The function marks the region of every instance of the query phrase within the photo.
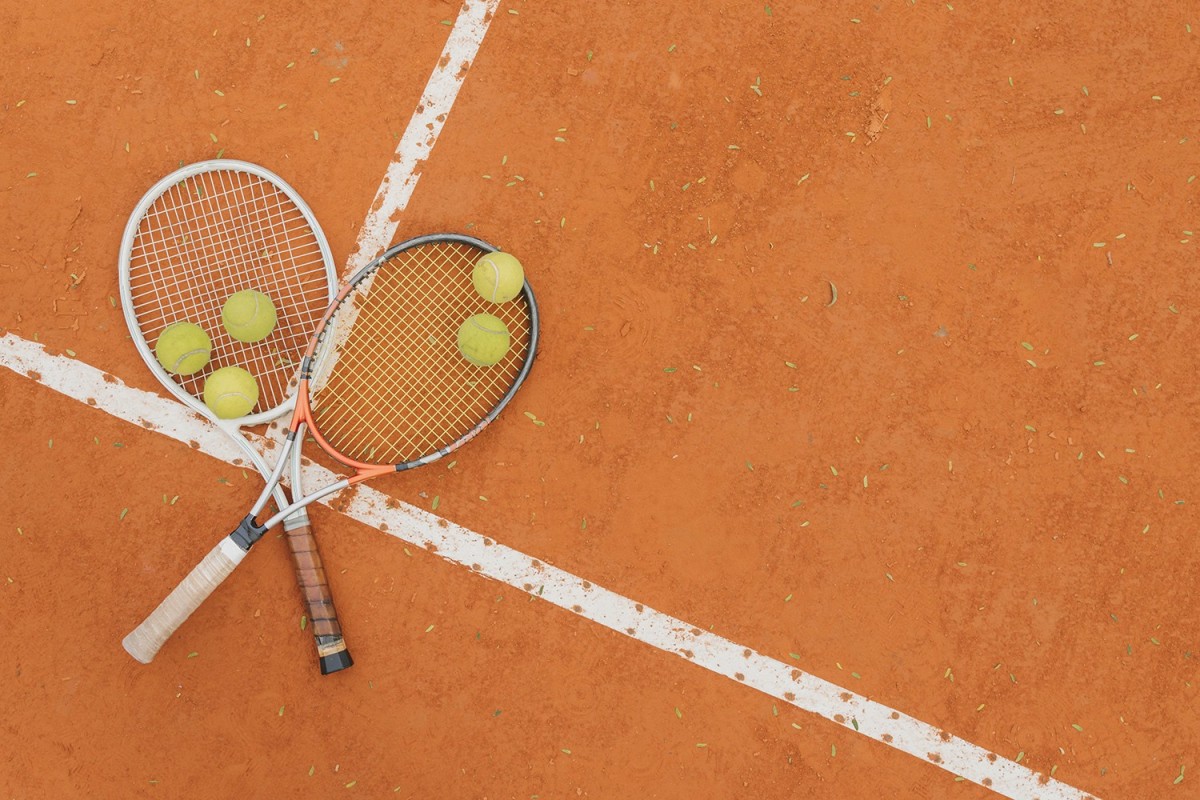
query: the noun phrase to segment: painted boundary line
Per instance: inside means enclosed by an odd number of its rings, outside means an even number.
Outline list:
[[[883,705],[720,636],[650,608],[411,505],[400,504],[364,484],[340,513],[431,552],[436,556],[513,587],[650,646],[751,687],[789,705],[817,715],[1014,800],[1096,800],[1093,796]],[[46,387],[126,421],[186,443],[194,443],[206,454],[231,463],[243,463],[241,451],[227,436],[174,400],[131,387],[80,360],[47,354],[42,346],[9,333],[0,337],[0,364]],[[322,486],[336,477],[323,467],[311,463],[303,470],[305,483]],[[254,443],[263,450],[269,440],[258,436]]]
[[[397,148],[357,238],[355,248],[348,259],[343,275],[350,275],[382,253],[391,242],[399,224],[398,216],[406,207],[420,176],[419,165],[426,159],[441,131],[499,4],[499,0],[465,0],[437,63]]]

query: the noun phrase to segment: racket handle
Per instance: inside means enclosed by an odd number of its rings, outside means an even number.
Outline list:
[[[143,664],[148,664],[166,641],[233,571],[247,553],[230,537],[224,537],[205,557],[140,625],[123,639],[123,646],[132,657]]]
[[[321,674],[328,674],[350,667],[353,663],[344,640],[321,558],[311,527],[305,519],[302,523],[286,531],[297,574],[297,580],[305,599],[309,614],[309,622],[317,645]]]

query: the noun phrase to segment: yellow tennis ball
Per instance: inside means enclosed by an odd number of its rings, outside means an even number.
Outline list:
[[[458,344],[461,354],[471,363],[478,366],[490,366],[499,362],[509,349],[510,338],[508,330],[503,321],[493,315],[484,313],[475,315],[467,319],[460,327],[458,333]]]
[[[158,361],[167,371],[181,375],[190,375],[202,369],[209,362],[211,351],[211,343],[209,337],[200,326],[187,322],[176,322],[166,327],[160,335],[155,347],[155,354]]]
[[[522,266],[518,259],[510,254],[502,252],[494,252],[483,256],[477,260],[474,266],[472,277],[473,284],[478,293],[487,300],[494,303],[503,303],[512,300],[522,289],[524,282],[524,274]]]
[[[258,402],[259,393],[256,381],[250,373],[241,367],[231,366],[214,371],[206,380],[203,393],[204,402],[221,420],[247,416]]]
[[[269,296],[254,290],[243,290],[233,294],[225,302],[222,311],[222,320],[227,331],[234,339],[249,343],[257,342],[270,335],[277,321],[276,309]]]

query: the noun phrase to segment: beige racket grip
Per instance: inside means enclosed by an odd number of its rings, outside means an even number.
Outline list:
[[[229,537],[225,537],[205,557],[140,625],[123,639],[123,646],[132,657],[143,664],[148,664],[167,640],[233,571],[247,553]]]

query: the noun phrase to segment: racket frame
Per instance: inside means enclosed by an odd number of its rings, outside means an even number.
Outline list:
[[[184,389],[159,362],[139,324],[133,298],[131,262],[137,235],[147,211],[170,189],[181,182],[210,172],[227,171],[245,173],[261,179],[278,189],[298,210],[311,231],[319,248],[325,273],[327,298],[332,301],[337,292],[337,276],[331,250],[326,237],[313,211],[293,187],[277,174],[259,165],[235,159],[212,159],[185,165],[163,177],[145,192],[131,214],[124,229],[119,255],[119,293],[126,323],[139,354],[163,387],[177,399],[220,429],[237,444],[249,461],[267,481],[262,504],[273,498],[278,509],[288,507],[292,501],[279,483],[277,473],[288,461],[288,449],[281,450],[277,467],[271,467],[244,434],[244,429],[274,421],[293,411],[297,403],[294,389],[276,406],[238,418],[224,419],[217,417],[200,398]],[[327,674],[350,667],[353,663],[342,637],[321,636],[314,631],[321,672]],[[307,511],[301,508],[288,515],[283,528],[289,533],[312,526]],[[300,460],[298,451],[291,469],[293,491],[299,491]],[[292,547],[298,571],[300,554]],[[288,536],[289,546],[296,545],[295,539]]]
[[[260,525],[254,521],[270,498],[270,480],[234,535],[246,543],[245,550],[277,523],[310,504],[349,486],[383,474],[404,471],[432,463],[455,451],[482,432],[508,404],[526,378],[536,357],[540,326],[537,302],[530,283],[525,280],[520,293],[525,299],[529,315],[529,339],[526,358],[507,391],[480,421],[455,441],[421,457],[403,463],[382,465],[359,461],[343,455],[326,440],[312,423],[312,414],[309,402],[309,383],[312,372],[322,357],[319,344],[326,325],[346,299],[354,293],[354,287],[393,257],[407,250],[433,243],[450,242],[474,247],[490,254],[499,249],[482,240],[462,234],[443,233],[420,236],[395,245],[354,274],[341,288],[320,322],[299,368],[300,385],[296,395],[296,404],[280,459],[292,453],[297,460],[305,429],[322,450],[340,463],[354,470],[354,474],[327,486],[310,495],[302,495],[298,481],[293,485],[293,494],[301,496]],[[273,477],[276,481],[281,473],[278,467]]]

